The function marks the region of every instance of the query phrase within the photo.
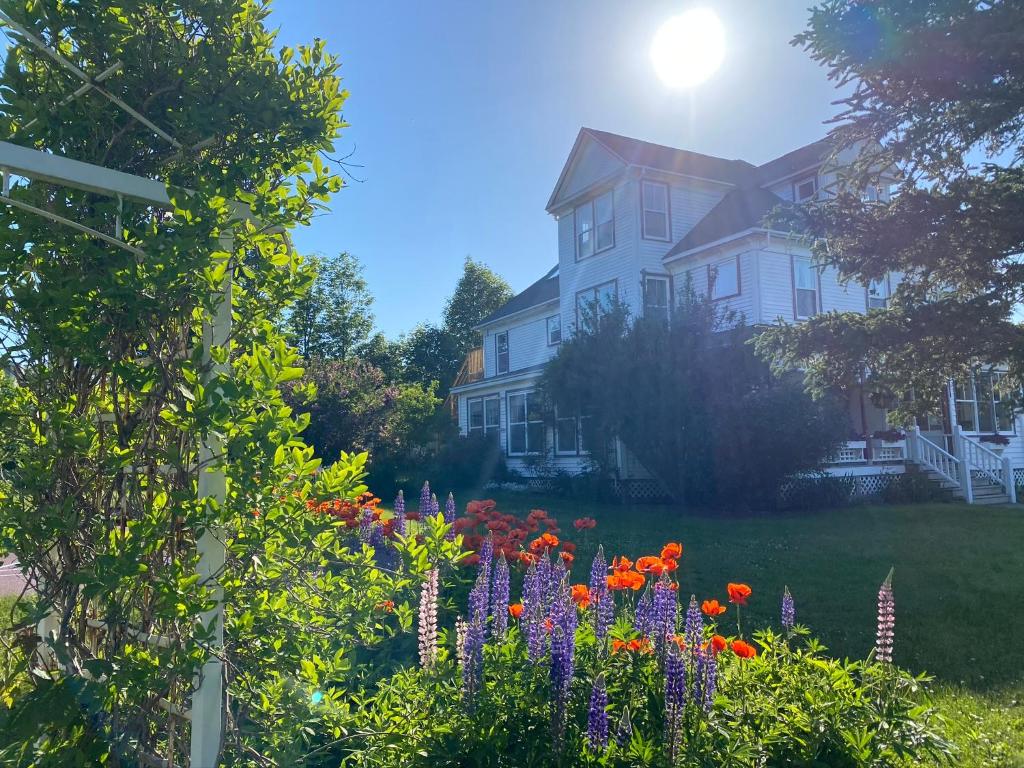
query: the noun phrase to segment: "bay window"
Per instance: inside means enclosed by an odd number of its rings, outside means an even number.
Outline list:
[[[614,243],[614,215],[613,192],[609,191],[577,207],[574,213],[576,253],[576,260],[590,256],[612,247]]]
[[[726,261],[708,267],[708,281],[710,297],[714,300],[726,298],[738,295],[740,291],[739,264],[738,256]]]
[[[594,287],[580,291],[576,295],[576,325],[578,329],[588,329],[593,330],[600,321],[601,316],[608,313],[614,305],[617,294],[617,286],[615,281],[610,281]]]

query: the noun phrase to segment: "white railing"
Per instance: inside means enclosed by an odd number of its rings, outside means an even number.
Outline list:
[[[913,426],[907,433],[907,445],[910,459],[919,463],[939,475],[948,482],[962,489],[970,502],[970,487],[969,477],[965,484],[962,480],[961,463],[958,458],[926,438],[922,435],[919,427]]]
[[[964,461],[964,468],[968,478],[968,484],[972,472],[978,472],[994,484],[1003,488],[1011,503],[1016,503],[1016,493],[1015,482],[1009,457],[999,455],[979,442],[971,439],[964,435],[962,427],[958,424],[954,433],[956,449]]]

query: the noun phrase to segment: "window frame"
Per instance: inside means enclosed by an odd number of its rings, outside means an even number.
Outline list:
[[[888,309],[888,305],[892,297],[891,275],[887,272],[880,281],[869,281],[865,288],[866,304],[866,309],[869,311],[873,309]],[[872,306],[872,301],[880,301],[877,296],[873,298],[871,294],[871,290],[874,283],[879,283],[885,286],[885,294],[881,305]]]
[[[665,182],[641,178],[640,183],[640,211],[641,235],[642,239],[664,242],[671,242],[671,204],[670,185]],[[648,212],[646,190],[648,186],[664,189],[665,211],[650,210],[652,214],[665,215],[665,235],[661,237],[653,235],[647,233],[646,218]]]
[[[612,286],[612,297],[617,300],[618,298],[618,278],[612,280],[603,282],[591,287],[576,292],[574,300],[574,306],[576,318],[576,327],[578,331],[582,327],[580,307],[580,297],[584,294],[593,294],[593,300],[598,303],[599,297],[599,290],[607,286]],[[599,311],[597,315],[598,323],[603,313]]]
[[[577,262],[597,255],[615,247],[615,212],[614,189],[609,189],[574,207],[573,212],[574,240],[574,254]],[[579,239],[581,232],[579,225],[580,212],[589,209],[590,218],[591,248],[589,253],[583,254],[581,252]],[[611,217],[608,221],[598,222],[598,201],[608,197],[610,205]],[[611,242],[599,248],[598,233],[600,226],[611,223]]]
[[[722,260],[713,264],[706,265],[707,271],[707,284],[708,288],[707,293],[711,301],[718,301],[733,298],[741,295],[742,289],[739,256],[737,255],[728,259]],[[731,261],[735,271],[735,291],[731,293],[719,295],[715,295],[715,287],[717,274],[720,274],[722,265],[727,265]]]
[[[547,440],[546,435],[547,426],[542,416],[538,419],[530,420],[530,396],[539,396],[537,389],[525,389],[506,392],[506,399],[507,426],[506,435],[506,454],[511,457],[519,457],[535,455],[542,455],[546,449]],[[530,424],[536,425],[541,424],[542,444],[538,450],[531,450],[530,441]],[[522,426],[524,439],[524,452],[516,452],[512,450],[513,430]],[[513,421],[514,414],[512,400],[519,397],[524,397],[523,407],[525,422]]]
[[[556,407],[555,414],[555,420],[553,432],[553,443],[554,455],[557,457],[575,457],[589,455],[589,451],[584,447],[583,434],[583,421],[589,417],[578,414],[563,417],[559,416]],[[560,446],[559,431],[559,426],[561,422],[573,421],[573,427],[575,439],[575,448],[570,451],[562,450]]]
[[[807,320],[822,312],[821,297],[821,273],[814,263],[813,258],[802,256],[791,256],[791,277],[793,293],[793,311],[795,320]],[[806,262],[814,275],[814,289],[798,287],[797,277],[798,271],[798,262]],[[811,291],[815,292],[815,311],[809,315],[801,315],[799,309],[799,291]]]
[[[472,436],[475,432],[486,436],[493,433],[500,436],[501,423],[500,406],[500,394],[494,394],[467,398],[467,416],[466,423],[467,427],[466,436]],[[498,419],[492,424],[488,424],[487,417],[487,407],[488,403],[496,403],[498,406],[496,415]],[[472,427],[472,409],[475,404],[480,404],[481,426],[477,427]]]
[[[562,336],[560,318],[560,314],[556,314],[547,317],[545,321],[546,327],[547,347],[558,346],[562,340]],[[558,325],[557,331],[558,335],[558,339],[556,341],[552,341],[552,320],[557,321]]]
[[[999,434],[1016,435],[1016,414],[1011,409],[1006,413],[1008,428],[1000,425],[1000,407],[1003,402],[1002,394],[998,384],[1005,374],[999,371],[972,373],[967,380],[954,382],[953,391],[954,417],[956,425],[961,426],[960,411],[961,404],[970,405],[973,416],[973,428],[963,427],[964,432],[974,434]],[[987,387],[988,397],[979,401],[979,377],[987,377],[989,381]],[[988,410],[987,416],[991,421],[992,429],[982,429],[983,407]],[[961,398],[961,389],[965,396]],[[965,388],[969,384],[969,391]]]
[[[664,319],[667,323],[671,316],[672,302],[671,276],[659,274],[644,274],[642,286],[643,292],[643,313],[644,317],[649,317],[649,310],[654,309],[659,312],[664,311]],[[651,294],[648,289],[648,283],[663,283],[665,287],[665,302],[664,306],[652,304],[649,300]]]
[[[819,190],[817,173],[797,179],[792,182],[792,189],[793,201],[799,204],[816,198]],[[808,196],[801,197],[799,193],[800,187],[809,182],[812,184],[812,191]]]
[[[495,357],[495,375],[507,374],[511,371],[510,364],[510,342],[508,330],[494,333]],[[505,350],[503,354],[499,347],[499,339],[504,336],[505,344]],[[502,356],[504,356],[505,366],[503,371],[501,365]]]

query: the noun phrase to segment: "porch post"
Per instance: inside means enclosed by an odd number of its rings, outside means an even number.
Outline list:
[[[963,434],[962,426],[957,423],[954,427],[954,439],[955,453],[959,461],[961,486],[965,499],[968,504],[973,504],[973,489],[970,463],[964,445],[965,438]]]
[[[224,641],[223,614],[223,589],[217,581],[225,564],[224,532],[218,527],[210,527],[203,532],[197,543],[199,558],[197,572],[199,583],[212,588],[214,607],[200,615],[202,627],[213,629],[210,641],[211,651],[196,678],[196,686],[192,697],[190,763],[195,768],[211,768],[218,765],[223,733],[223,665],[220,657]],[[230,375],[231,365],[229,356],[222,362],[211,362],[212,346],[228,347],[231,330],[231,262],[233,250],[233,237],[229,234],[222,236],[221,247],[226,253],[227,264],[220,293],[220,301],[215,310],[212,322],[204,321],[202,332],[203,342],[203,361],[208,366],[206,380],[207,385],[218,375]],[[226,498],[226,479],[223,465],[225,448],[221,436],[211,432],[203,440],[199,453],[198,493],[200,500],[210,499],[220,512]]]
[[[1016,492],[1016,485],[1013,466],[1009,456],[1004,455],[1001,460],[1006,494],[1007,494],[1010,503],[1017,503]]]

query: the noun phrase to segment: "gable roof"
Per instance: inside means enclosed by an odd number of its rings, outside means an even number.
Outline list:
[[[494,312],[479,323],[477,328],[490,324],[497,320],[558,299],[559,295],[559,283],[558,266],[556,265],[544,276],[515,296]]]
[[[835,150],[835,142],[827,137],[799,148],[763,164],[756,169],[756,180],[758,184],[764,184],[784,179],[788,176],[821,164]]]
[[[717,241],[728,236],[748,229],[760,227],[765,215],[782,202],[782,198],[767,190],[759,187],[747,187],[731,190],[662,258],[669,259],[676,255]]]

